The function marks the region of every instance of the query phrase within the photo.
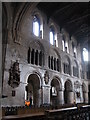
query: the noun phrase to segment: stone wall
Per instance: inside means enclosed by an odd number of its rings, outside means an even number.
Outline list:
[[[72,36],[71,40],[70,40],[68,32],[63,28],[60,32],[59,30],[59,26],[52,20],[51,19],[49,23],[47,23],[47,16],[35,7],[35,9],[34,10],[33,5],[30,6],[32,7],[28,9],[23,16],[20,23],[19,24],[19,29],[17,32],[17,34],[13,40],[13,36],[10,27],[8,33],[8,37],[7,39],[8,41],[6,49],[5,64],[4,74],[3,85],[3,95],[6,95],[7,97],[2,99],[2,106],[19,106],[19,105],[23,106],[25,101],[25,88],[28,83],[28,77],[32,74],[36,74],[39,78],[40,82],[40,86],[39,91],[37,98],[39,97],[40,100],[38,100],[38,106],[40,106],[42,104],[50,104],[51,100],[50,95],[51,86],[51,82],[54,78],[55,79],[61,82],[60,83],[61,89],[58,90],[62,92],[60,93],[59,91],[59,96],[58,100],[60,101],[60,104],[64,104],[64,100],[65,82],[68,80],[70,80],[72,84],[72,91],[69,91],[69,97],[71,98],[68,103],[74,103],[74,97],[76,98],[75,88],[74,84],[77,80],[80,84],[79,88],[80,96],[76,99],[75,103],[79,102],[79,103],[83,102],[82,87],[82,83],[85,83],[87,87],[88,85],[88,83],[87,78],[83,79],[81,79],[80,71],[81,69],[79,66],[81,63],[81,56],[80,45],[77,45],[76,47],[77,51],[76,58],[74,57],[72,49],[72,41],[76,42],[75,38]],[[44,65],[42,66],[37,65],[33,64],[28,64],[27,58],[28,56],[27,55],[28,49],[29,47],[33,47],[35,50],[40,49],[44,51]],[[11,67],[11,66],[17,59],[19,63],[20,75],[20,83],[18,87],[14,88],[13,88],[8,84],[9,76],[9,70]],[[42,20],[43,30],[42,34],[43,38],[37,37],[33,34],[32,28],[33,16],[34,13],[38,13],[41,18],[40,19]],[[57,71],[49,69],[48,64],[48,57],[53,55],[54,56],[60,56],[61,67],[61,71]],[[50,24],[54,24],[57,30],[57,35],[58,47],[52,46],[49,41],[49,28]],[[63,63],[65,59],[65,56],[68,56],[70,60],[70,62],[71,74],[69,75],[64,73],[63,68]],[[62,42],[62,35],[65,34],[67,42],[68,42],[68,52],[63,51]],[[74,60],[77,62],[78,66],[79,76],[80,77],[77,77],[73,76],[73,72]],[[49,81],[46,85],[44,76],[46,71],[48,71],[49,75]],[[13,89],[15,91],[15,95],[16,96],[12,97],[12,93]],[[13,18],[13,11],[11,7],[9,6],[12,11],[10,17]],[[88,96],[85,93],[85,95],[87,98],[84,102],[88,101]],[[13,25],[11,25],[11,27],[12,29]],[[60,99],[61,95],[63,97]],[[88,93],[88,90],[85,92]]]

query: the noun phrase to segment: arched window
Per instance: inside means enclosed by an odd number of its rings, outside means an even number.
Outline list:
[[[35,36],[39,37],[40,33],[40,21],[37,16],[34,16],[33,21],[33,32]]]
[[[67,53],[67,48],[66,43],[67,45],[66,40],[66,36],[64,34],[62,37],[62,41],[63,51],[66,51]]]
[[[65,51],[65,36],[63,34],[62,39],[62,41],[63,51]]]
[[[71,69],[70,58],[68,56],[64,56],[63,61],[63,71],[66,75],[67,74],[71,75]]]
[[[73,65],[73,76],[78,77],[79,75],[78,69],[78,65],[77,61],[74,60]]]
[[[72,49],[75,59],[76,57],[76,47],[72,41]]]
[[[50,43],[51,45],[55,45],[55,31],[53,26],[51,26],[50,29],[49,37],[50,39]]]
[[[30,48],[29,46],[27,58],[28,63],[30,63]]]
[[[84,61],[88,61],[88,50],[85,48],[83,48],[83,59]]]

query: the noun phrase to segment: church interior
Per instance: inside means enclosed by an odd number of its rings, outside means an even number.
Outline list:
[[[89,10],[90,12],[90,2],[3,2],[2,5],[2,95],[1,100],[2,116],[2,120],[48,120],[90,120],[90,68],[90,20],[89,22],[90,15]]]

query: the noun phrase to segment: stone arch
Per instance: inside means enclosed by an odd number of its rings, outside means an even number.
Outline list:
[[[45,48],[44,47],[40,41],[35,39],[36,40],[31,41],[29,45],[31,48],[35,48],[39,50],[43,50],[41,51],[45,52]]]
[[[13,29],[12,33],[13,39],[14,41],[20,44],[20,35],[17,33],[20,32],[22,24],[23,24],[23,20],[25,20],[22,18],[26,18],[27,14],[29,13],[30,14],[34,8],[35,8],[38,3],[22,3],[22,5],[21,5],[19,10],[18,8],[18,11],[16,15],[15,16],[13,24]],[[29,11],[29,12],[28,13],[28,11]]]
[[[69,57],[69,56],[66,55],[62,58],[63,62],[63,71],[66,75],[67,74],[71,75],[71,61]]]
[[[34,64],[37,65],[44,66],[45,64],[45,58],[44,60],[45,56],[45,52],[44,47],[41,43],[40,41],[36,40],[32,41],[31,40],[27,53],[27,57],[28,63]]]
[[[69,53],[69,42],[70,36],[66,29],[65,28],[61,28],[62,38],[62,40],[63,44],[62,42],[63,46],[63,51],[65,51]]]
[[[79,69],[78,64],[76,60],[74,60],[73,63],[73,76],[78,77],[79,77]]]
[[[57,50],[55,49],[51,49],[49,50],[48,63],[48,67],[53,70],[55,70],[59,72],[61,71],[61,58]]]
[[[60,103],[60,100],[59,91],[63,90],[62,89],[62,84],[60,78],[58,76],[54,76],[50,83],[51,87],[50,94],[50,99],[51,105],[56,106]]]
[[[32,103],[30,104],[36,107],[39,107],[41,103],[41,90],[40,92],[41,88],[41,77],[37,74],[38,73],[34,71],[33,73],[32,71],[31,75],[30,73],[27,79],[27,86],[25,86],[25,91],[26,89],[25,94],[26,92],[25,97],[25,99],[29,101]],[[32,101],[30,101],[30,100],[31,100]]]
[[[43,19],[41,13],[39,13],[39,11],[34,10],[36,11],[32,12],[32,16],[36,15],[40,20],[40,24],[43,24]]]
[[[73,90],[73,86],[71,80],[67,79],[69,80],[66,80],[65,84],[64,82],[64,89],[65,87],[64,92],[64,100],[65,104],[70,104],[74,102],[74,97]]]
[[[58,31],[56,25],[53,20],[50,19],[49,22],[49,28],[52,28],[54,32],[54,44],[53,45],[57,47],[58,47],[58,43],[57,36]]]
[[[32,16],[34,17],[35,16],[38,18],[40,26],[40,33],[39,37],[43,39],[43,19],[41,13],[38,11],[36,10],[32,12]],[[32,20],[33,22],[33,19]]]

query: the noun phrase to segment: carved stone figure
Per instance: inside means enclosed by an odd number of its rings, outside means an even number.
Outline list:
[[[44,76],[45,84],[48,84],[49,80],[49,75],[48,71],[46,71]]]
[[[15,61],[14,63],[9,70],[9,79],[8,83],[11,87],[15,88],[13,87],[18,87],[18,86],[20,83],[20,77],[19,64],[17,60],[16,59],[16,63]]]

